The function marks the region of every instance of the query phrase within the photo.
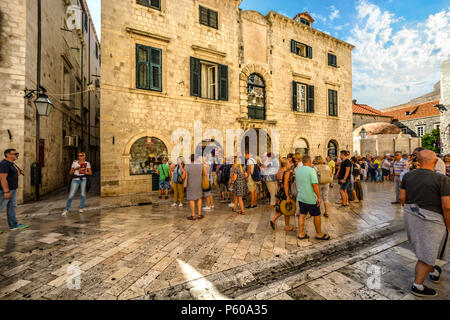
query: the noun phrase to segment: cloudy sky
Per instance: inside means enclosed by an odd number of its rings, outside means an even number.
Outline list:
[[[434,85],[440,78],[440,63],[450,57],[450,0],[342,0],[338,1],[322,0],[243,0],[241,6],[243,10],[250,9],[266,14],[271,10],[276,11],[290,17],[295,16],[298,12],[307,11],[316,19],[315,28],[357,46],[353,52],[353,98],[359,102],[370,105],[378,109],[406,102],[413,98],[432,91]],[[98,32],[100,33],[100,0],[87,0]]]

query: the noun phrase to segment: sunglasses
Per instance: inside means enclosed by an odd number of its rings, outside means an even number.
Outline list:
[[[78,157],[85,157],[85,155],[81,154],[79,154]]]
[[[19,153],[14,153],[11,155],[18,156],[19,156]]]

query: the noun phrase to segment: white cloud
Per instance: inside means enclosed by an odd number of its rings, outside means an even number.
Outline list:
[[[331,22],[335,19],[340,17],[339,13],[341,12],[338,9],[337,10],[333,4],[331,7],[332,12],[329,17],[329,19]]]
[[[440,78],[440,63],[450,57],[450,7],[428,17],[426,21],[409,28],[404,27],[394,32],[396,22],[404,20],[387,11],[383,11],[377,6],[366,0],[360,0],[357,5],[357,23],[350,36],[345,40],[357,46],[353,52],[353,96],[362,103],[366,103],[375,107],[384,107],[402,103],[431,91],[434,84]]]

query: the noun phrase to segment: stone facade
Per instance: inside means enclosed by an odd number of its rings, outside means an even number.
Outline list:
[[[353,129],[359,128],[359,127],[364,125],[367,124],[380,122],[391,123],[392,118],[388,117],[378,116],[374,115],[356,114],[354,112],[353,117]]]
[[[177,143],[171,140],[172,131],[183,128],[193,135],[195,121],[201,121],[203,131],[218,129],[225,136],[226,129],[247,130],[252,128],[265,130],[274,141],[277,129],[279,133],[278,152],[283,155],[301,148],[313,155],[327,155],[329,141],[333,141],[338,149],[352,149],[352,82],[351,53],[353,46],[272,11],[266,17],[255,11],[243,11],[239,10],[240,0],[195,0],[161,1],[161,10],[140,5],[133,1],[102,1],[102,67],[103,77],[102,88],[101,131],[102,197],[151,191],[151,175],[130,175],[130,151],[135,142],[145,137],[160,139],[166,146],[169,155]],[[212,100],[191,96],[191,57],[228,66],[228,100]],[[136,89],[136,44],[160,49],[162,54],[162,92]],[[249,118],[247,83],[251,74],[256,74],[263,79],[265,87],[265,117],[260,120]],[[293,81],[314,85],[314,113],[304,113],[293,111]],[[212,28],[199,23],[199,5],[218,12],[218,29]],[[312,47],[313,53],[312,59],[301,57],[291,52],[291,39],[303,42]],[[329,116],[328,111],[328,89],[338,90],[338,116]],[[328,66],[327,55],[330,51],[337,56],[339,68]],[[234,144],[229,141],[221,141],[220,145],[225,149]],[[214,138],[216,134],[205,134],[203,139]],[[187,147],[193,152],[195,143]]]
[[[41,195],[62,187],[68,182],[68,171],[77,152],[82,150],[86,152],[94,166],[99,166],[99,128],[99,121],[96,114],[100,102],[99,90],[88,92],[88,83],[93,82],[100,74],[100,62],[98,53],[100,48],[91,20],[86,24],[87,29],[72,32],[61,30],[66,28],[65,22],[66,8],[71,4],[83,5],[90,19],[85,0],[81,3],[76,0],[52,0],[42,2],[42,19],[41,82],[54,106],[49,117],[40,117],[40,138],[42,142],[44,166],[42,170],[42,184],[39,189]],[[17,164],[25,170],[25,177],[20,182],[18,197],[19,202],[34,199],[34,188],[31,184],[31,166],[36,160],[36,111],[33,101],[35,97],[24,100],[25,90],[36,90],[37,81],[37,1],[18,0],[14,1],[0,0],[0,89],[0,107],[2,111],[0,122],[0,150],[16,148],[21,154]],[[80,126],[84,118],[84,147],[76,148],[64,148],[64,136],[75,135],[82,137]],[[81,70],[81,43],[84,47],[83,58],[83,70]]]
[[[431,116],[433,117],[428,117],[417,119],[410,120],[394,121],[393,124],[397,125],[401,129],[402,129],[405,134],[409,134],[413,137],[419,137],[418,132],[418,127],[424,127],[424,133],[431,133],[432,130],[439,128],[441,120],[440,116]]]
[[[416,148],[421,146],[421,139],[417,138],[414,138],[409,135],[399,134],[386,134],[382,135],[374,135],[370,136],[365,139],[361,139],[359,136],[354,138],[355,153],[362,155],[371,155],[382,156],[386,154],[392,154],[398,150],[404,154],[411,154],[414,150]]]
[[[441,142],[442,154],[450,153],[450,58],[442,63],[441,68],[441,98],[440,103],[448,110],[441,113]]]

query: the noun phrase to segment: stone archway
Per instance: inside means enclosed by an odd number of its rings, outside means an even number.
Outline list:
[[[263,66],[256,64],[249,64],[242,68],[240,75],[240,94],[241,98],[240,103],[240,115],[243,119],[248,117],[248,96],[247,91],[248,81],[249,77],[253,74],[259,75],[264,81],[265,87],[265,99],[266,117],[271,114],[272,110],[271,106],[273,101],[273,90],[272,77],[270,73]]]
[[[296,154],[298,153],[302,155],[303,156],[310,155],[310,145],[307,139],[303,137],[299,137],[294,140],[293,149]]]

